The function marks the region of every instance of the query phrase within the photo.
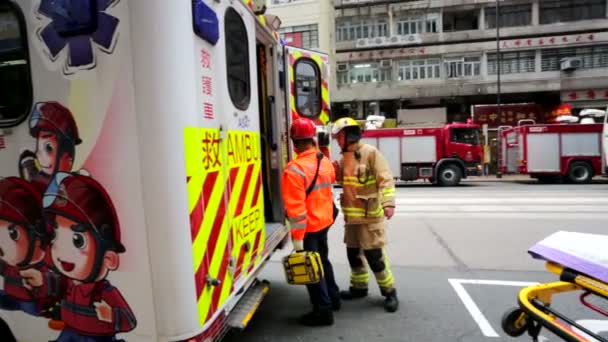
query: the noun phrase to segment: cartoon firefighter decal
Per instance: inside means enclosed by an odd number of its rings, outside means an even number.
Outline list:
[[[21,177],[31,182],[44,193],[50,181],[57,172],[68,172],[72,171],[75,155],[75,147],[82,142],[74,117],[69,109],[57,102],[50,101],[37,103],[29,120],[29,134],[36,139],[36,152],[27,150],[22,153],[19,162],[19,172]]]
[[[60,315],[65,326],[56,342],[116,341],[115,334],[130,331],[136,327],[136,319],[130,307],[117,288],[113,287],[106,278],[111,271],[115,271],[119,266],[119,254],[126,251],[121,242],[120,227],[115,209],[109,196],[101,185],[91,177],[63,172],[58,172],[52,180],[43,198],[43,213],[54,230],[55,236],[50,248],[52,261],[59,274],[48,272],[44,273],[32,271],[26,273],[29,284],[35,287],[52,286],[62,296]]]
[[[28,287],[21,273],[28,270],[47,273],[49,268],[45,262],[46,249],[52,238],[52,233],[44,223],[41,207],[42,195],[33,185],[22,179],[15,177],[0,178],[0,274],[4,279],[4,288],[0,293],[0,309],[15,311],[19,310],[38,317],[43,312],[45,299],[50,299],[50,289],[44,286],[34,289]]]

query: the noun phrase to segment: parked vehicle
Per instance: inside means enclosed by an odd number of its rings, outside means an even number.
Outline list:
[[[397,179],[404,181],[412,181],[425,178],[434,184],[445,186],[455,186],[468,176],[481,175],[482,169],[483,150],[480,141],[480,125],[465,123],[453,123],[451,124],[429,125],[420,125],[404,128],[390,128],[370,129],[364,131],[362,141],[378,148],[387,159],[393,173]],[[335,140],[332,144],[332,155],[339,154],[340,150]]]
[[[594,176],[602,174],[605,170],[605,143],[601,138],[606,124],[596,123],[583,113],[583,123],[572,123],[579,119],[575,117],[568,117],[558,120],[565,123],[558,124],[528,124],[501,130],[501,154],[500,165],[502,173],[513,173],[528,174],[542,182],[552,182],[562,180],[577,184],[590,183]]]

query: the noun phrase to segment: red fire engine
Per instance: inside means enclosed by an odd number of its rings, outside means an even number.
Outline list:
[[[602,175],[602,138],[603,124],[579,124],[538,124],[518,126],[501,131],[501,157],[499,161],[499,165],[503,173],[515,173],[528,174],[542,182],[552,182],[560,180],[564,180],[577,184],[590,183],[595,175]]]
[[[463,123],[454,123],[434,126],[430,125],[402,128],[387,128],[364,130],[362,142],[367,143],[379,149],[386,158],[395,177],[403,181],[412,181],[420,179],[427,179],[434,184],[446,186],[454,186],[459,184],[462,178],[474,175],[480,175],[482,169],[481,162],[483,155],[479,134],[480,126],[475,124]],[[334,140],[332,146],[332,155],[339,155],[340,151]]]

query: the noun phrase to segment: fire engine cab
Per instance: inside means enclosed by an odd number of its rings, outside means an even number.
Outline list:
[[[463,178],[481,174],[481,161],[483,157],[479,134],[480,126],[475,124],[467,123],[451,123],[452,124],[429,125],[411,125],[407,127],[391,128],[365,129],[363,133],[362,142],[375,146],[384,156],[387,160],[395,178],[404,181],[412,181],[425,178],[434,184],[445,186],[457,186]],[[331,155],[337,155],[341,152],[338,144],[333,141]]]
[[[293,157],[288,135],[291,120],[301,115],[313,119],[319,126],[321,148],[328,148],[329,95],[328,91],[329,69],[327,55],[282,45],[277,32],[281,19],[265,13],[264,1],[198,0],[183,2],[160,0],[131,1],[123,0],[0,0],[0,255],[0,336],[2,341],[53,341],[126,340],[130,342],[219,340],[230,328],[244,329],[270,286],[257,278],[273,253],[289,239],[281,198],[281,175],[288,160]]]

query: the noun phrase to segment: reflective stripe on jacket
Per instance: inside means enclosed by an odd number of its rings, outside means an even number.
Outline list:
[[[306,191],[313,179],[317,168],[317,148],[302,152],[296,159],[289,162],[282,176],[282,194],[288,220],[291,226],[292,237],[296,240],[303,240],[306,232],[317,232],[329,227],[333,222],[333,196],[332,185],[335,181],[335,171],[330,161],[325,156],[321,161],[317,180],[307,199]]]
[[[337,182],[343,185],[343,193],[341,197],[341,207],[347,224],[366,224],[382,222],[384,215],[383,207],[395,207],[395,188],[393,176],[386,160],[382,154],[373,146],[359,142],[350,146],[347,151],[342,153],[342,158],[339,163],[339,169],[337,175]]]

